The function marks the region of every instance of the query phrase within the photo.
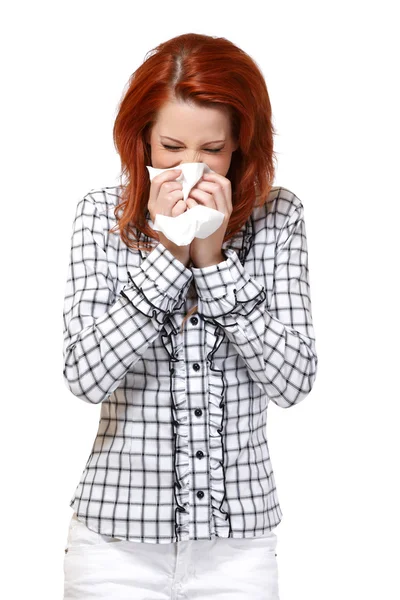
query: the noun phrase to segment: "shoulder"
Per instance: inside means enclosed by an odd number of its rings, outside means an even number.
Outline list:
[[[73,235],[78,236],[79,243],[88,243],[88,240],[94,240],[102,249],[106,250],[110,242],[110,231],[116,224],[116,219],[114,209],[119,202],[120,194],[120,186],[106,186],[91,189],[83,196],[81,196],[77,204],[73,226]]]
[[[117,185],[113,186],[108,186],[93,188],[84,195],[78,203],[78,205],[84,205],[87,209],[95,211],[99,216],[104,215],[112,215],[115,207],[119,202],[121,190],[120,186]]]
[[[107,240],[108,233],[116,224],[115,207],[119,204],[121,189],[117,184],[116,186],[108,186],[93,188],[87,192],[84,196],[79,199],[76,208],[74,228],[80,230],[84,228],[92,232],[102,233]]]
[[[299,197],[293,192],[287,188],[280,186],[273,186],[264,204],[255,208],[252,214],[253,224],[255,232],[266,229],[275,233],[280,231],[292,221],[303,217],[303,204]]]

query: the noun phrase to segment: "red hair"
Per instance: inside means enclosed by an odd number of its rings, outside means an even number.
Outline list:
[[[114,211],[121,238],[127,246],[136,249],[143,249],[134,228],[159,242],[158,233],[150,227],[146,219],[147,207],[150,191],[150,180],[146,165],[151,165],[150,148],[146,142],[146,135],[157,117],[157,113],[164,103],[174,98],[207,107],[217,108],[227,111],[230,118],[233,139],[238,141],[238,148],[232,154],[231,163],[226,176],[231,183],[233,209],[224,240],[230,239],[245,224],[259,199],[258,207],[266,202],[275,177],[275,153],[273,149],[273,137],[276,133],[272,123],[271,105],[265,81],[259,67],[249,55],[225,38],[192,33],[187,33],[163,42],[148,52],[142,65],[131,75],[128,86],[119,104],[113,130],[114,144],[121,159],[121,177],[126,176],[126,184],[121,184],[121,200]],[[185,317],[182,326],[186,320],[198,307],[194,306]],[[128,236],[131,232],[136,242]]]

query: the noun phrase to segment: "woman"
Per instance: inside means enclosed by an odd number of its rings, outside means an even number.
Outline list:
[[[64,379],[69,390],[82,401],[102,405],[98,433],[70,505],[73,510],[65,551],[65,599],[90,597],[152,599],[183,598],[278,599],[277,540],[275,529],[282,517],[266,437],[267,406],[270,400],[284,409],[297,404],[311,391],[316,376],[317,364],[308,275],[308,258],[303,205],[297,196],[286,188],[272,186],[274,175],[273,128],[269,96],[261,72],[249,56],[226,39],[187,33],[159,45],[135,72],[121,102],[114,127],[114,138],[126,184],[92,190],[79,202],[74,223],[64,309]],[[213,234],[181,247],[151,228],[157,214],[176,217],[198,204],[223,212],[224,222]],[[203,175],[184,202],[178,166],[193,162],[206,163],[213,172]],[[165,170],[149,181],[146,165]]]

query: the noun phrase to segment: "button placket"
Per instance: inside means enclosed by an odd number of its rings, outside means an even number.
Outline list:
[[[190,417],[189,426],[189,450],[191,474],[191,497],[196,509],[190,513],[190,534],[191,538],[202,537],[209,537],[211,524],[209,517],[210,509],[209,470],[207,445],[208,441],[207,433],[208,429],[208,393],[207,370],[205,366],[205,333],[201,318],[197,316],[190,317],[184,330],[185,355],[187,356],[187,399],[189,412],[193,411],[196,418]],[[196,515],[196,522],[193,520]]]

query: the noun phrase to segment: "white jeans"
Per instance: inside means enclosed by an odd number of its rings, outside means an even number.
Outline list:
[[[277,535],[271,531],[258,538],[214,538],[210,540],[191,540],[165,544],[156,544],[127,541],[99,534],[90,529],[73,514],[70,523],[64,558],[64,600],[89,600],[93,598],[101,600],[207,600],[279,600],[278,581],[278,571],[276,555]]]

